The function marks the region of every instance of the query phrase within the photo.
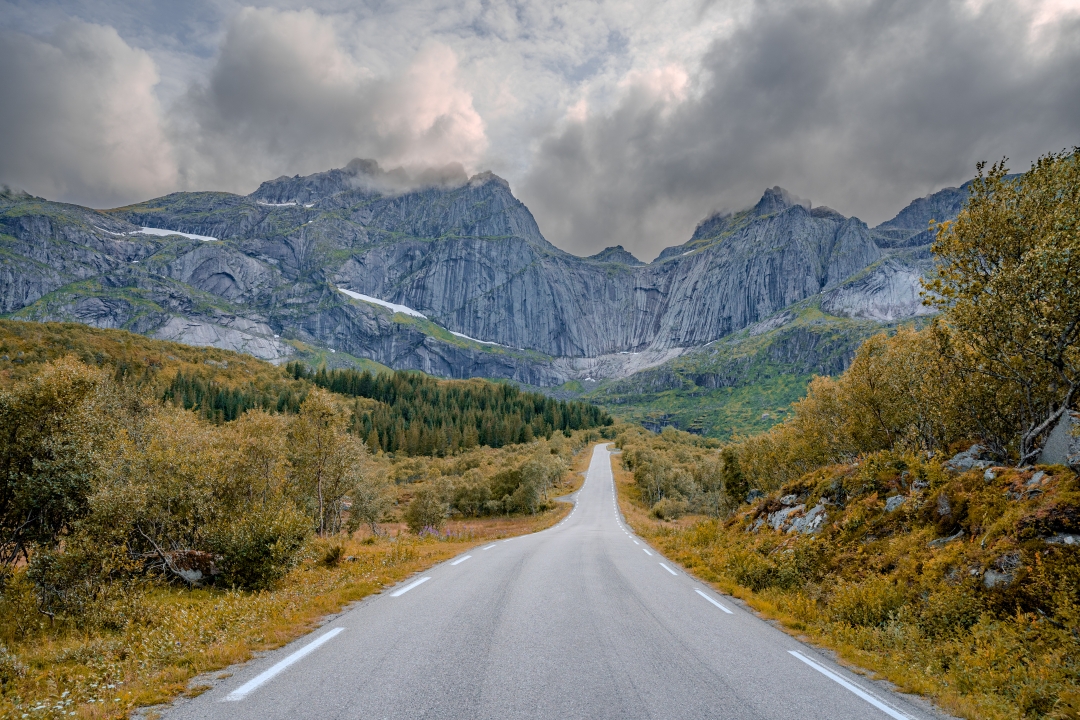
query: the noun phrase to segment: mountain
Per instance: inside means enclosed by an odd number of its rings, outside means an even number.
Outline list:
[[[621,245],[617,245],[606,248],[601,252],[586,258],[593,261],[615,263],[632,266],[639,266],[645,264],[628,251],[626,251]]]
[[[886,325],[927,313],[919,298],[918,278],[930,268],[928,220],[953,218],[967,195],[965,188],[950,188],[912,203],[891,220],[876,227],[799,199],[779,187],[768,189],[754,208],[705,218],[686,243],[664,250],[655,261],[644,265],[619,245],[582,259],[547,243],[529,210],[513,196],[506,181],[488,172],[470,177],[454,166],[417,178],[383,170],[373,161],[355,160],[345,167],[311,175],[270,179],[248,196],[216,192],[176,193],[127,207],[98,211],[5,190],[0,196],[0,312],[23,320],[73,320],[98,327],[125,328],[159,338],[247,352],[277,362],[300,358],[342,367],[367,359],[393,368],[416,369],[446,377],[495,377],[546,388],[580,380],[588,391],[653,367],[660,376],[677,366],[679,378],[696,375],[686,369],[711,353],[709,345],[753,327],[779,330],[799,314],[791,310],[809,302],[821,320]]]

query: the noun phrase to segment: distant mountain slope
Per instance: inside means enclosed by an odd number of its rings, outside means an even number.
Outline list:
[[[278,362],[315,353],[340,366],[364,357],[394,368],[418,369],[449,377],[502,377],[537,386],[554,386],[569,380],[620,378],[674,359],[811,299],[829,316],[888,324],[926,312],[918,299],[918,279],[931,262],[922,239],[928,219],[958,211],[965,191],[953,188],[915,202],[878,229],[824,207],[813,208],[780,188],[768,189],[753,209],[706,218],[686,244],[665,250],[656,261],[644,265],[618,245],[590,258],[574,257],[545,241],[531,214],[502,179],[487,172],[470,178],[452,169],[417,181],[359,159],[338,170],[265,182],[249,197],[215,192],[177,193],[127,207],[97,211],[10,192],[0,193],[0,311],[27,320],[73,320],[100,327],[122,327],[161,338],[243,351]],[[347,297],[340,289],[379,300],[381,304]],[[386,302],[412,308],[409,314],[395,313]]]

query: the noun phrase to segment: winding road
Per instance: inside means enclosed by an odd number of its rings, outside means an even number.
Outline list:
[[[687,575],[630,531],[617,509],[608,447],[597,446],[573,513],[550,530],[477,547],[354,606],[307,637],[232,670],[233,675],[199,697],[183,701],[165,713],[166,718],[299,719],[436,718],[440,719],[571,718],[798,718],[802,720],[861,718],[920,719],[943,716],[846,670],[762,620],[736,602]]]

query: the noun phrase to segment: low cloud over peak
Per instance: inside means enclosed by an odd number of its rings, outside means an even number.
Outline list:
[[[122,204],[181,189],[219,189],[247,193],[269,178],[326,171],[354,157],[375,158],[382,168],[403,168],[402,182],[455,182],[486,167],[507,178],[552,242],[582,256],[619,244],[645,260],[689,238],[700,221],[717,212],[752,207],[766,187],[781,186],[875,225],[914,198],[970,178],[977,160],[1009,156],[1018,171],[1039,154],[1080,143],[1080,0],[973,2],[969,0],[758,0],[737,3],[676,0],[660,5],[642,0],[555,5],[539,0],[494,0],[480,4],[422,0],[412,3],[343,6],[334,0],[236,8],[210,0],[191,0],[182,16],[152,4],[135,9],[47,0],[29,5],[0,0],[0,93],[0,182],[48,197],[99,206]]]

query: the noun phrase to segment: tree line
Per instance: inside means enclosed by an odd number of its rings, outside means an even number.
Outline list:
[[[587,403],[559,401],[537,393],[525,392],[512,385],[479,380],[457,381],[437,380],[419,373],[403,371],[375,374],[346,369],[312,371],[301,362],[286,365],[286,371],[293,379],[309,381],[317,386],[342,395],[377,400],[381,405],[374,409],[356,409],[352,428],[370,447],[396,453],[443,456],[482,445],[495,448],[550,437],[555,432],[566,432],[612,425],[611,417],[596,406]]]

